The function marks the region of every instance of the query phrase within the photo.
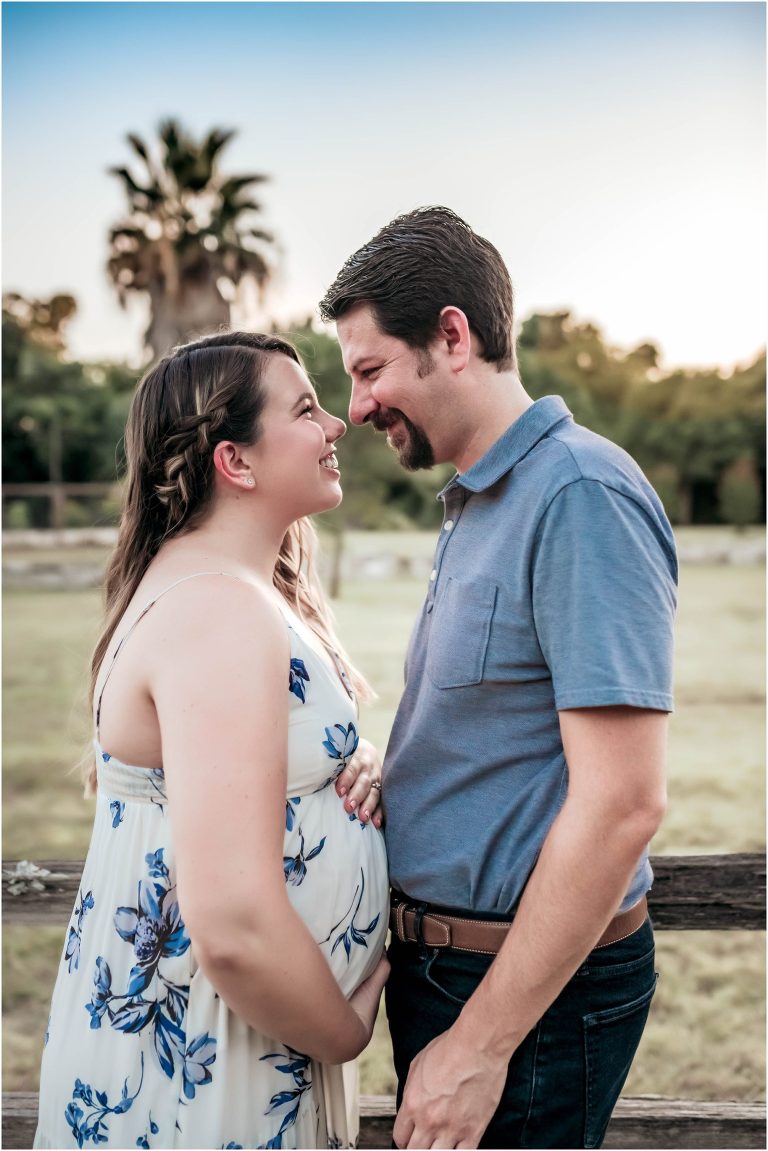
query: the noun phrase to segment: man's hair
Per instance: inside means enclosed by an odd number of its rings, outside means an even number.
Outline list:
[[[513,291],[508,271],[497,249],[447,207],[420,207],[393,220],[347,260],[318,307],[324,321],[333,322],[359,303],[370,304],[379,329],[414,348],[425,349],[437,333],[440,312],[447,306],[460,307],[481,344],[481,357],[501,371],[517,367],[513,331]]]

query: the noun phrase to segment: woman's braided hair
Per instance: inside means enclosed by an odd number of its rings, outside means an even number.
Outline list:
[[[155,491],[159,500],[168,511],[169,519],[175,524],[182,522],[189,507],[197,502],[195,486],[200,477],[201,463],[209,458],[217,440],[213,438],[225,420],[226,410],[220,407],[211,412],[206,412],[179,421],[178,430],[168,436],[166,443],[167,457],[163,465],[163,477],[155,485]]]
[[[113,636],[148,567],[164,541],[193,528],[204,517],[213,496],[213,449],[224,439],[247,445],[257,441],[261,433],[260,421],[266,398],[262,375],[270,354],[282,354],[300,364],[298,353],[291,344],[277,336],[236,331],[204,338],[177,348],[151,368],[139,382],[128,416],[125,438],[127,469],[124,501],[117,544],[106,571],[106,607],[104,623],[91,659],[91,699],[94,693],[98,674]],[[295,522],[284,537],[274,572],[274,583],[281,594],[315,632],[320,640],[341,659],[360,698],[370,697],[370,688],[349,661],[335,637],[330,609],[314,573],[313,554],[316,535],[309,519]],[[92,786],[96,779],[92,763],[87,778]]]

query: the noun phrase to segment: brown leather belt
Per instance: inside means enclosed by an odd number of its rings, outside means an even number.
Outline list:
[[[390,916],[390,927],[394,935],[403,942],[417,942],[433,948],[446,948],[489,955],[497,954],[505,939],[512,921],[500,921],[471,919],[430,909],[428,904],[424,910],[401,899],[393,892]],[[631,935],[644,923],[648,913],[647,899],[644,897],[628,911],[615,915],[595,945],[595,949],[607,946]]]

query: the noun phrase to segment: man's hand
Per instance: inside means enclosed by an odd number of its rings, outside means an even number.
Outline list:
[[[393,1133],[395,1145],[402,1148],[477,1148],[501,1098],[507,1075],[507,1063],[468,1045],[464,1038],[458,1039],[456,1025],[427,1045],[416,1057],[411,1064]]]

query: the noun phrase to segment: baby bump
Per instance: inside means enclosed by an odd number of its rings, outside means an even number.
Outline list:
[[[348,995],[372,972],[381,954],[387,929],[389,899],[386,857],[382,833],[371,824],[361,823],[355,816],[350,819],[333,788],[329,787],[316,794],[287,800],[284,854],[284,870],[289,898],[320,946],[343,991]]]

